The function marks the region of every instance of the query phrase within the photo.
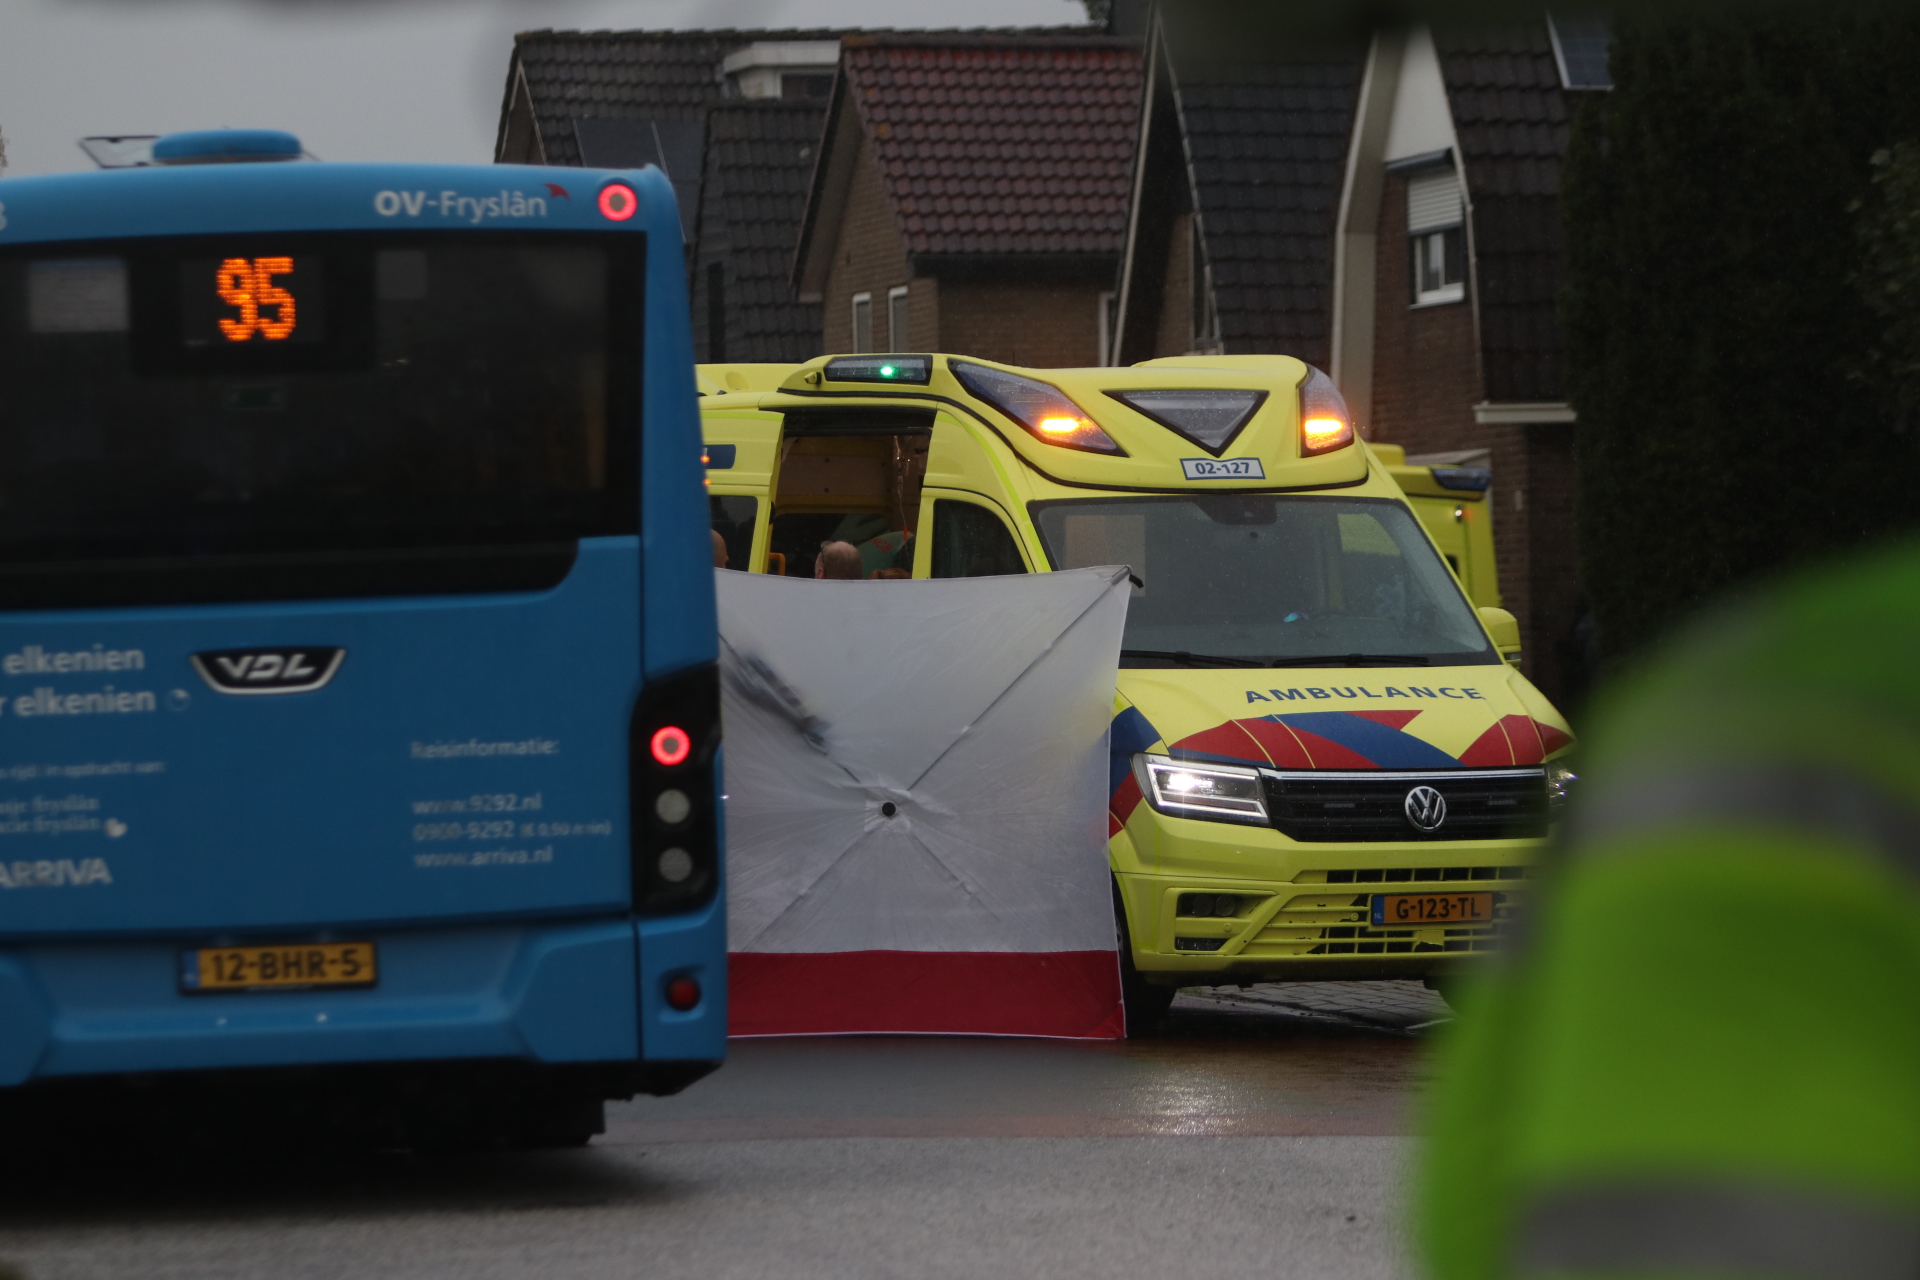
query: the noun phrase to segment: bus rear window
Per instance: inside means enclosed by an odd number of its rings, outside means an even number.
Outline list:
[[[0,256],[0,564],[41,566],[127,559],[546,544],[637,529],[641,235],[423,236],[244,235],[33,247]]]

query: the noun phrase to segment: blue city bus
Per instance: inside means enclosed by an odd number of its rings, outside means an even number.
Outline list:
[[[675,1092],[722,1062],[726,1020],[715,611],[681,238],[672,189],[659,171],[314,163],[285,133],[222,130],[160,139],[151,167],[0,180],[0,1106],[19,1116],[134,1099],[215,1100],[271,1117],[305,1110],[404,1143],[574,1144],[601,1130],[604,1099]]]

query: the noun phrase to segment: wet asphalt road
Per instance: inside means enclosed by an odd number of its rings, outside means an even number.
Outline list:
[[[1282,989],[1179,1003],[1166,1036],[1111,1044],[940,1038],[792,1039],[736,1042],[727,1068],[678,1097],[614,1105],[606,1135],[581,1151],[454,1156],[368,1155],[357,1159],[91,1150],[66,1153],[59,1166],[0,1169],[0,1255],[34,1280],[74,1277],[236,1278],[491,1277],[939,1277],[1294,1276],[1328,1280],[1412,1275],[1401,1239],[1401,1189],[1423,1065],[1423,1024],[1446,1010],[1416,988],[1396,1001],[1348,1001],[1337,987],[1300,1000]]]

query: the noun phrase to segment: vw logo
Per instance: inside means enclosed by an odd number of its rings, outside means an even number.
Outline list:
[[[1441,793],[1431,786],[1421,785],[1413,788],[1406,794],[1403,807],[1407,818],[1412,825],[1424,832],[1432,832],[1438,830],[1446,820],[1447,804]]]

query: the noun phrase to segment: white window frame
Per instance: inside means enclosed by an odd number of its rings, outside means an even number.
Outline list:
[[[1462,302],[1465,298],[1465,285],[1466,263],[1464,225],[1457,223],[1450,226],[1427,228],[1409,235],[1412,245],[1410,268],[1414,274],[1414,299],[1411,306],[1417,308]],[[1438,289],[1424,290],[1419,287],[1423,275],[1429,247],[1438,242],[1444,255],[1446,234],[1455,231],[1461,232],[1459,254],[1462,260],[1459,264],[1461,279],[1443,284]]]
[[[891,353],[901,353],[910,350],[909,315],[909,286],[890,287],[887,293],[887,324],[888,344],[886,349]]]
[[[872,292],[853,293],[851,300],[851,321],[850,354],[873,353]]]
[[[1465,241],[1465,200],[1459,173],[1452,165],[1410,173],[1407,178],[1409,265],[1412,277],[1413,308],[1464,302],[1466,294],[1467,260]],[[1458,279],[1429,290],[1421,287],[1431,251],[1436,245],[1442,253],[1441,275],[1446,275],[1449,264],[1445,262],[1446,236],[1454,231],[1459,233]]]

